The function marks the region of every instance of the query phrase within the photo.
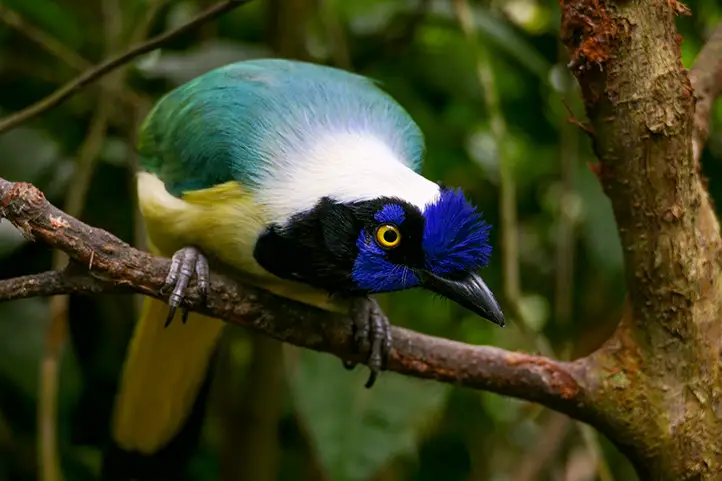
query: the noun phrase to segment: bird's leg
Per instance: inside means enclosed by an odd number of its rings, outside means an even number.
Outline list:
[[[353,321],[354,335],[354,344],[357,350],[366,351],[367,347],[369,355],[367,364],[371,372],[365,387],[369,388],[373,385],[379,372],[386,369],[387,360],[391,345],[391,334],[389,321],[380,308],[376,300],[367,298],[360,298],[353,301],[351,306],[350,315]],[[352,369],[356,364],[344,360],[344,366],[348,369]]]
[[[190,246],[177,250],[172,257],[171,266],[167,275],[163,291],[172,290],[168,302],[170,307],[167,319],[165,324],[166,328],[171,322],[177,309],[180,305],[190,280],[195,272],[198,286],[202,301],[206,298],[209,282],[209,268],[208,261],[199,249],[195,247]],[[189,311],[183,307],[182,312],[182,323],[186,323]]]

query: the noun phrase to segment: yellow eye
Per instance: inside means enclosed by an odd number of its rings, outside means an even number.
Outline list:
[[[376,239],[378,243],[381,247],[389,249],[396,247],[400,244],[401,240],[401,234],[399,230],[396,226],[389,224],[384,224],[379,227],[376,232]]]

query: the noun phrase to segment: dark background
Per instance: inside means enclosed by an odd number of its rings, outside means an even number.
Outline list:
[[[248,58],[286,56],[348,68],[377,79],[410,112],[427,136],[426,177],[465,189],[493,225],[493,260],[483,275],[501,297],[510,279],[502,275],[500,185],[515,186],[518,217],[509,234],[517,236],[524,326],[515,318],[502,330],[455,305],[417,291],[384,296],[384,306],[394,324],[466,342],[543,353],[568,360],[592,351],[614,330],[624,297],[621,252],[611,209],[587,163],[595,162],[583,129],[570,123],[566,103],[578,119],[585,119],[577,89],[565,66],[567,59],[558,42],[559,8],[557,0],[506,0],[456,3],[471,8],[474,37],[464,33],[450,0],[256,0],[145,55],[35,119],[0,136],[0,177],[35,183],[53,203],[141,248],[145,239],[133,201],[134,131],[153,101],[173,87],[216,66]],[[627,461],[599,434],[547,409],[504,397],[385,373],[372,391],[364,389],[365,369],[346,372],[335,357],[297,349],[232,327],[221,352],[200,448],[190,465],[189,480],[255,480],[412,481],[636,480]],[[147,37],[178,26],[212,4],[207,1],[122,0],[0,0],[0,111],[4,116],[37,101],[91,65]],[[65,480],[91,480],[98,468],[117,379],[139,300],[128,295],[70,299],[68,315],[70,340],[62,350],[57,405],[58,446]],[[38,480],[38,407],[41,364],[52,314],[62,314],[62,304],[39,298],[0,304],[0,480]],[[28,242],[7,222],[0,223],[0,278],[43,271],[62,263],[45,244]],[[722,7],[717,0],[688,1],[694,16],[679,18],[684,66],[689,67],[712,28],[722,19]],[[720,176],[722,109],[717,105],[703,162],[708,177]],[[497,112],[484,94],[477,70],[492,76],[501,107]],[[507,127],[501,138],[490,130],[493,115]],[[54,423],[46,414],[41,423]]]

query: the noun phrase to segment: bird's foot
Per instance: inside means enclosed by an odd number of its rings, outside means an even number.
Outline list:
[[[386,369],[387,360],[391,345],[391,336],[390,323],[374,299],[362,298],[353,301],[350,311],[351,319],[353,320],[354,344],[358,351],[369,353],[367,364],[371,372],[365,387],[370,388],[374,384],[379,372]],[[355,363],[348,361],[344,361],[344,366],[348,369],[355,368]]]
[[[202,300],[206,298],[209,282],[209,266],[208,261],[199,249],[195,247],[190,246],[177,250],[172,257],[171,266],[167,275],[163,291],[172,289],[168,303],[170,307],[167,319],[165,323],[165,327],[169,326],[177,309],[181,304],[187,287],[192,276],[196,274],[198,286]],[[182,312],[182,322],[185,324],[187,320],[189,311],[183,307]]]

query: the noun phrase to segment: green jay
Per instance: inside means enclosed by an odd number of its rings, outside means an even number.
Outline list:
[[[371,295],[420,287],[449,299],[503,327],[504,317],[496,299],[478,273],[490,259],[489,225],[462,192],[425,179],[420,173],[425,145],[420,129],[405,110],[371,79],[335,68],[281,59],[261,59],[235,63],[212,70],[176,88],[158,101],[141,126],[139,138],[140,169],[137,175],[137,194],[151,252],[173,259],[166,283],[171,294],[167,303],[148,297],[130,344],[117,393],[111,430],[115,462],[106,458],[106,478],[123,479],[116,471],[133,471],[127,477],[145,479],[142,470],[117,454],[151,457],[163,451],[182,430],[203,387],[215,346],[225,324],[221,321],[179,308],[190,279],[194,276],[201,292],[207,288],[210,266],[229,268],[247,282],[284,297],[325,309],[349,314],[353,321],[355,342],[366,348],[370,387],[383,367],[392,342],[389,323]]]

